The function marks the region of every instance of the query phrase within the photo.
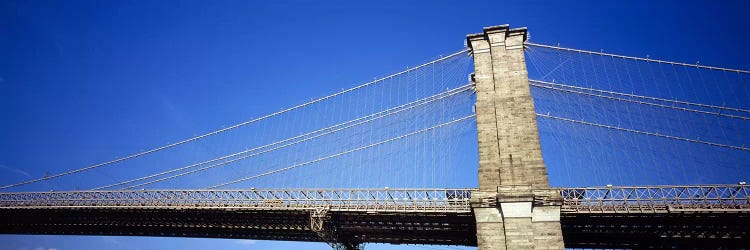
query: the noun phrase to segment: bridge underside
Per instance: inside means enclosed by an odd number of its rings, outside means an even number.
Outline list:
[[[237,210],[215,209],[134,209],[88,208],[65,208],[63,209],[0,209],[0,216],[4,221],[0,227],[0,234],[48,234],[83,235],[160,236],[222,238],[320,242],[325,240],[311,229],[310,210]],[[390,213],[384,212],[372,213],[356,211],[358,212],[329,212],[330,229],[327,233],[335,234],[338,241],[356,244],[364,243],[421,244],[444,245],[476,245],[474,217],[471,213]]]
[[[0,208],[1,225],[0,233],[9,234],[109,235],[222,238],[321,242],[326,241],[311,229],[310,210],[292,209],[286,210],[230,209],[185,209],[159,208],[155,209],[99,208]],[[750,217],[747,213],[721,212],[621,213],[610,212],[600,213],[563,212],[561,220],[566,247],[585,248],[667,248],[671,247],[710,248],[724,247],[733,248],[750,248]],[[371,243],[453,245],[477,246],[476,228],[473,214],[464,212],[425,212],[401,213],[349,211],[332,211],[327,221],[330,234],[335,235],[339,241],[352,244]]]
[[[630,248],[681,249],[709,249],[726,248],[730,249],[750,247],[750,216],[746,213],[724,212],[687,212],[665,213],[631,213],[627,214],[617,213],[575,213],[567,214],[563,212],[561,216],[562,231],[566,248],[611,248],[626,249]]]

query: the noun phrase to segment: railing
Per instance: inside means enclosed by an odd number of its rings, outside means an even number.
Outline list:
[[[472,189],[257,189],[245,190],[133,190],[0,193],[0,208],[135,208],[189,208],[295,210],[319,208],[323,207],[333,211],[392,212],[438,212],[467,213],[471,212],[470,200]],[[659,213],[693,211],[750,212],[750,185],[691,185],[689,186],[635,186],[629,187],[615,186],[580,188],[562,188],[558,189],[563,198],[562,213]]]
[[[88,191],[21,193],[0,193],[0,208],[38,208],[61,207],[103,208],[109,207],[124,208],[206,208],[295,210],[325,207],[332,211],[419,212],[470,212],[470,194],[473,189],[261,189],[249,190],[147,190],[141,191],[127,190],[105,191]]]
[[[562,209],[564,213],[660,213],[694,211],[750,212],[750,186],[744,185],[701,185],[679,186],[633,186],[629,187],[615,186],[584,188],[572,188],[560,189],[564,201]]]

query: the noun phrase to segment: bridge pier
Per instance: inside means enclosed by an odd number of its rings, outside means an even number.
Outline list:
[[[476,218],[478,247],[482,250],[493,249],[564,249],[560,221],[560,208],[562,199],[559,194],[549,189],[547,172],[542,158],[534,106],[531,96],[523,49],[527,34],[526,28],[509,29],[509,25],[503,25],[484,28],[484,33],[467,35],[467,44],[473,53],[475,69],[472,79],[476,86],[477,95],[475,107],[477,123],[479,150],[479,192],[472,194],[472,207]]]
[[[335,250],[360,250],[362,249],[360,244],[343,239],[334,225],[332,224],[328,208],[318,207],[310,212],[310,230],[316,233],[322,240],[328,244]]]

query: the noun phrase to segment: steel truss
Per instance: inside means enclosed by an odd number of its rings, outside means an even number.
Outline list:
[[[476,224],[471,206],[471,194],[475,189],[266,189],[232,190],[130,190],[0,193],[0,233],[33,234],[120,235],[233,238],[325,242],[337,249],[357,249],[364,243],[459,245],[476,245]],[[562,195],[561,222],[566,247],[603,248],[681,247],[698,246],[712,248],[750,247],[750,197],[747,185],[694,185],[690,186],[668,186],[565,188],[554,189]]]
[[[144,190],[84,191],[0,193],[0,208],[17,207],[31,208],[36,207],[85,207],[150,208],[212,208],[245,209],[304,210],[324,207],[329,211],[425,212],[448,212],[465,213],[470,212],[470,194],[473,189],[257,189],[250,190]]]
[[[700,211],[707,212],[711,211],[722,212],[750,212],[750,186],[746,185],[693,185],[689,186],[611,186],[600,187],[560,189],[563,197],[563,213],[658,213],[679,212]]]

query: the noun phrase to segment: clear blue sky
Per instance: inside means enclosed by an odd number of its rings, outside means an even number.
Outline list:
[[[347,1],[325,2],[310,1],[266,3],[247,1],[1,1],[0,7],[0,180],[2,184],[52,173],[125,154],[141,148],[211,130],[264,114],[404,69],[444,53],[461,49],[466,34],[480,32],[482,27],[507,23],[514,27],[527,26],[535,42],[638,56],[650,55],[655,58],[750,70],[750,31],[749,3],[745,1],[648,1],[625,3],[621,1],[577,1],[570,3],[538,1],[377,1],[368,3]],[[1,235],[0,249],[158,249],[171,248],[194,249],[287,249],[293,247],[328,249],[324,244],[202,239],[115,237],[25,236]],[[372,245],[369,249],[430,248],[381,245]]]

